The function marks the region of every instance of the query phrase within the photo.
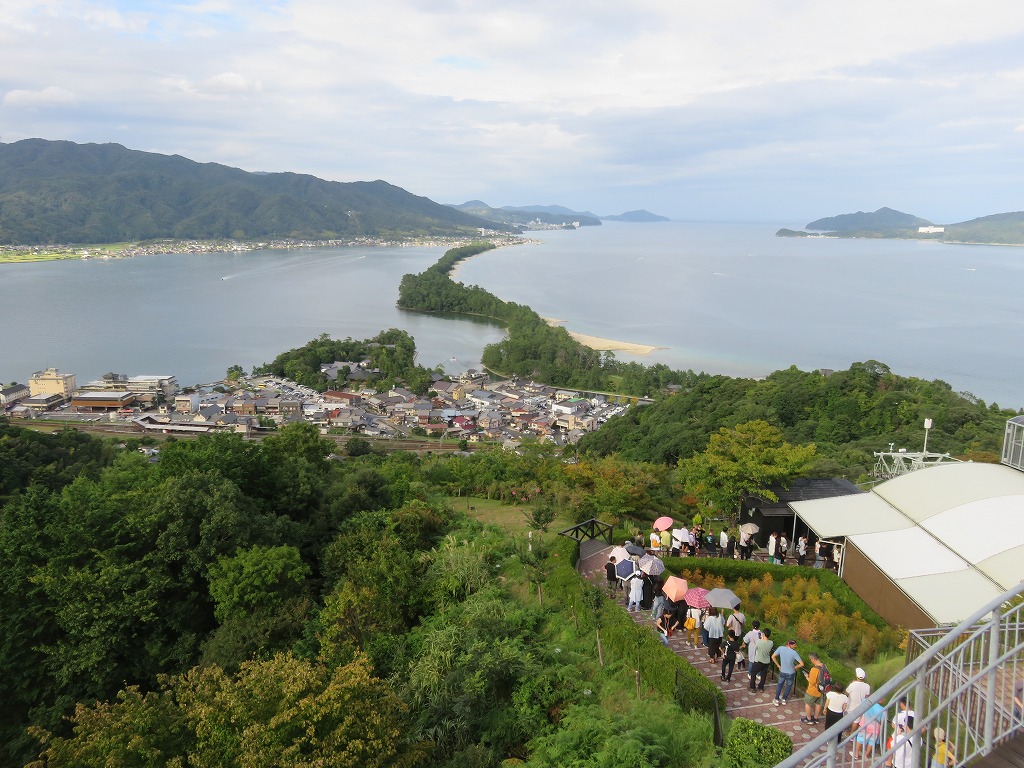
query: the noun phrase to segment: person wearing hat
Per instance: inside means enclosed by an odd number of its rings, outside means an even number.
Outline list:
[[[849,700],[848,711],[854,711],[871,693],[871,686],[865,681],[866,675],[864,670],[858,667],[855,671],[856,679],[850,683],[846,690]]]
[[[935,727],[933,733],[935,744],[935,750],[931,759],[930,768],[949,768],[956,764],[956,759],[953,753],[953,746],[951,742],[947,741],[945,731],[940,727]]]

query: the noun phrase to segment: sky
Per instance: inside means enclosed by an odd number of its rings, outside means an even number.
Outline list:
[[[514,0],[380,0],[358,3],[335,0],[152,2],[73,0],[0,0],[0,142],[31,138],[106,143],[258,171],[294,171],[339,181],[382,179],[444,204],[480,199],[491,205],[559,205],[604,215],[642,208],[679,220],[770,221],[800,226],[820,217],[887,206],[943,224],[1024,208],[1024,8],[1020,0],[737,0],[697,3],[690,0]]]

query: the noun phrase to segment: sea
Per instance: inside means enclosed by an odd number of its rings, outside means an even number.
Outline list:
[[[462,263],[456,278],[564,322],[569,331],[659,348],[645,356],[616,353],[617,358],[755,378],[794,364],[803,370],[847,368],[856,361],[877,360],[901,375],[944,380],[955,390],[1014,409],[1024,406],[1024,357],[1015,352],[1024,336],[1024,309],[1017,292],[1024,270],[1024,249],[1009,246],[949,245],[931,241],[775,237],[780,226],[799,230],[799,223],[606,223],[601,226],[527,233],[534,242],[492,250]],[[482,348],[503,336],[501,327],[483,320],[403,311],[395,306],[401,275],[426,269],[444,252],[442,247],[360,247],[179,254],[0,265],[0,382],[26,381],[32,372],[52,366],[76,374],[80,383],[107,373],[175,375],[181,385],[214,382],[234,363],[250,369],[325,332],[335,338],[368,338],[389,327],[403,328],[416,338],[419,363],[455,373],[478,367]]]

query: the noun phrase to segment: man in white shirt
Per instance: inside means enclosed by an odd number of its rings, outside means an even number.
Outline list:
[[[871,689],[870,685],[865,681],[866,675],[863,669],[858,667],[855,671],[856,679],[847,686],[846,693],[850,698],[848,711],[853,711],[857,707],[870,695]]]
[[[719,557],[725,557],[728,549],[729,539],[726,529],[723,527],[720,533],[719,540]]]

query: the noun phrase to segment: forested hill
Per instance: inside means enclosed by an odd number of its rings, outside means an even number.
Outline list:
[[[504,227],[415,195],[383,181],[340,183],[296,173],[253,173],[213,163],[198,163],[186,158],[131,150],[117,144],[76,144],[71,142],[30,139],[0,146],[0,244],[90,243],[134,241],[158,238],[199,239],[309,238],[322,239],[360,237],[454,235],[472,233],[481,227],[499,230]]]
[[[632,409],[584,437],[579,444],[580,453],[598,456],[616,454],[625,459],[676,463],[704,450],[713,431],[759,418],[777,427],[789,443],[817,445],[817,463],[810,471],[816,475],[838,475],[857,479],[871,471],[874,451],[888,450],[889,443],[919,451],[923,442],[923,419],[933,418],[928,449],[981,461],[997,461],[1006,420],[1017,413],[954,391],[943,380],[930,381],[896,375],[883,363],[867,361],[826,376],[817,371],[805,372],[794,367],[774,372],[761,381],[701,374],[676,393],[652,405]]]

